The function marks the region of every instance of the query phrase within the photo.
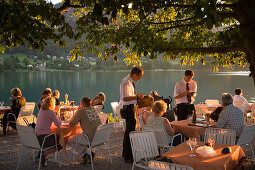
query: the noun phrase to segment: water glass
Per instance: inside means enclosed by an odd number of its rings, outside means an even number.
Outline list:
[[[188,156],[192,156],[192,157],[196,156],[194,153],[194,149],[197,144],[197,142],[196,138],[189,138],[188,142],[187,143],[190,147],[191,148],[191,152],[193,152]]]
[[[0,101],[0,105],[3,106],[4,105],[4,101]]]

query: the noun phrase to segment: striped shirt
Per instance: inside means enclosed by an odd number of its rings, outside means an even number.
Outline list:
[[[220,113],[220,116],[216,125],[219,128],[228,129],[232,129],[236,131],[236,136],[239,137],[242,132],[242,131],[244,127],[244,117],[243,113],[240,109],[236,107],[232,104],[226,106],[224,110]]]

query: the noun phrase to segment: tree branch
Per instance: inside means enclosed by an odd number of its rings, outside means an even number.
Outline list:
[[[158,23],[153,22],[149,22],[149,24],[168,24],[175,23],[188,21],[194,19],[194,17],[189,18],[180,20],[165,22],[156,22]]]
[[[70,9],[68,8],[82,8],[86,6],[84,5],[74,5],[72,4],[72,0],[65,0],[63,4],[58,8],[59,12],[62,13],[66,12]]]
[[[188,24],[185,24],[173,26],[168,27],[160,29],[156,31],[157,33],[163,31],[176,28],[187,27],[195,26],[201,24],[205,22],[203,21],[200,22]]]
[[[224,54],[224,53],[240,51],[245,51],[245,49],[239,46],[232,46],[228,47],[209,47],[193,48],[172,48],[166,49],[160,48],[162,49],[157,48],[156,51],[163,52],[161,51],[168,52],[173,52],[177,53],[184,52],[188,52],[205,53],[220,53]]]
[[[162,7],[173,7],[184,8],[188,8],[196,6],[196,4],[191,5],[189,4],[185,5],[181,4],[167,4]],[[224,7],[225,8],[230,7],[228,8],[233,8],[234,6],[234,4],[216,4],[216,7],[220,8]]]
[[[228,13],[217,13],[217,16],[220,18],[235,18],[235,14],[230,12]]]

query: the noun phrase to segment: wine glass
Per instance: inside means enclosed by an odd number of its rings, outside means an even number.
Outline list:
[[[196,155],[194,153],[194,149],[197,144],[197,142],[196,138],[189,138],[188,142],[187,142],[191,149],[191,153],[192,152],[189,156],[195,157]]]
[[[0,105],[3,106],[4,105],[4,101],[0,101]]]
[[[216,134],[214,133],[209,133],[208,138],[208,142],[209,146],[213,148],[216,138]]]

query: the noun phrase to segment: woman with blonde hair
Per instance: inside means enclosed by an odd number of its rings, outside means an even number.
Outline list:
[[[103,92],[99,92],[94,98],[91,103],[91,106],[100,105],[104,105],[104,103],[106,99],[105,94]]]
[[[8,118],[7,118],[9,113],[13,113],[15,115],[15,119],[12,114],[10,117],[9,115],[9,121],[16,121],[19,115],[19,114],[21,107],[26,105],[26,101],[25,97],[23,97],[20,89],[16,87],[11,89],[11,93],[14,99],[13,100],[10,96],[9,100],[11,104],[11,111],[5,113],[3,117],[3,134],[6,135],[6,130]],[[14,123],[10,123],[10,126],[14,129],[16,130],[16,124]]]
[[[50,128],[52,124],[52,121],[58,127],[60,127],[61,123],[61,122],[57,117],[55,111],[54,113],[55,105],[55,98],[53,97],[49,97],[44,100],[44,101],[38,114],[37,121],[35,129],[36,135],[41,146],[44,138],[51,133]],[[51,136],[45,140],[44,147],[49,147],[55,145],[55,137],[53,136]],[[55,150],[51,150],[51,151],[43,153],[42,160],[42,166],[47,166],[46,159],[47,158],[49,153],[55,152]],[[39,153],[36,159],[39,159],[40,156]],[[61,149],[61,147],[62,146],[58,145],[58,149]]]
[[[146,122],[147,125],[160,127],[163,128],[165,133],[167,137],[168,143],[171,143],[171,135],[172,137],[175,133],[175,130],[172,128],[170,123],[167,118],[162,117],[162,115],[166,112],[167,106],[167,104],[162,100],[154,102],[152,109],[153,115],[149,116]]]

